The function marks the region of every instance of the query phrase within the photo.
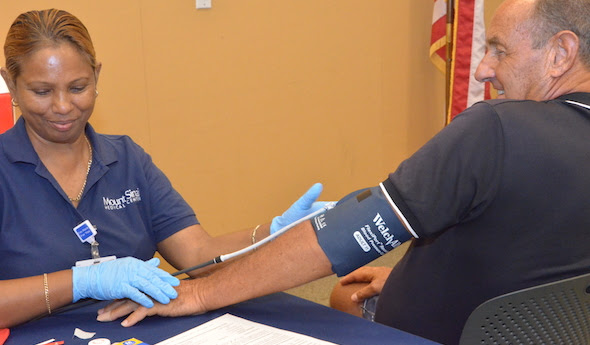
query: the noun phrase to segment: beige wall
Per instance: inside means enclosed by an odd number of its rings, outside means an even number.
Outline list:
[[[432,0],[398,0],[325,0],[310,2],[287,0],[213,0],[213,9],[195,10],[195,0],[112,0],[90,1],[68,0],[27,0],[0,2],[0,36],[3,42],[10,23],[22,11],[52,7],[65,9],[78,16],[88,26],[103,67],[99,82],[100,97],[91,122],[99,132],[129,135],[146,148],[156,162],[195,209],[199,218],[210,233],[217,234],[255,225],[279,214],[314,182],[324,182],[324,199],[338,199],[350,191],[378,183],[404,159],[442,127],[444,120],[444,77],[428,60]],[[489,1],[495,7],[499,1]]]

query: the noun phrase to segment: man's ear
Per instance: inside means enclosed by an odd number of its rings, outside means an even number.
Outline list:
[[[579,48],[579,38],[574,32],[567,30],[559,32],[551,38],[550,67],[550,75],[554,77],[560,77],[570,70],[578,58]]]

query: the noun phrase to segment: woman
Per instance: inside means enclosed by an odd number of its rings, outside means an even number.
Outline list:
[[[9,29],[4,49],[7,64],[0,71],[8,86],[15,105],[19,107],[22,114],[15,126],[0,137],[0,264],[0,328],[13,326],[84,298],[107,299],[130,298],[148,307],[154,303],[146,295],[164,304],[176,296],[177,279],[157,268],[158,260],[142,261],[152,258],[156,250],[177,269],[183,269],[248,245],[269,234],[269,225],[217,237],[210,237],[199,224],[193,210],[172,187],[168,179],[152,162],[150,156],[127,136],[110,136],[96,133],[88,122],[98,95],[97,83],[101,68],[86,28],[76,17],[64,11],[52,9],[22,13]],[[322,206],[313,203],[321,191],[321,185],[316,185],[283,215],[274,219],[271,229],[299,218]],[[112,255],[122,259],[107,261]],[[98,261],[106,261],[96,265],[84,266]]]

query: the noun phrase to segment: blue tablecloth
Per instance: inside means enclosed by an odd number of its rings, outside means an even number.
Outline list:
[[[296,332],[339,344],[361,345],[398,344],[410,345],[414,344],[433,345],[437,343],[379,324],[373,323],[285,293],[278,293],[248,301],[201,315],[173,318],[151,317],[130,328],[124,328],[119,325],[119,321],[104,323],[96,321],[96,311],[107,303],[100,302],[46,317],[11,329],[11,334],[5,345],[32,345],[52,338],[65,341],[65,345],[86,345],[90,341],[72,337],[76,327],[86,331],[96,332],[95,338],[108,338],[113,342],[132,338],[136,338],[152,345],[227,313],[267,325]]]

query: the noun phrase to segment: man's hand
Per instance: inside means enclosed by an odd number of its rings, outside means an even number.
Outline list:
[[[380,294],[387,279],[392,269],[389,267],[376,267],[364,266],[352,272],[345,276],[339,281],[342,286],[355,283],[364,283],[368,285],[353,293],[351,297],[352,301],[359,303],[370,297]]]
[[[103,322],[113,321],[126,315],[130,315],[120,324],[125,327],[129,327],[137,323],[142,320],[147,316],[159,315],[161,316],[170,317],[201,314],[207,311],[201,302],[197,287],[198,283],[198,278],[197,280],[181,281],[180,285],[175,288],[178,293],[178,297],[166,305],[155,302],[153,308],[146,308],[128,299],[115,301],[104,308],[99,310],[97,320]]]
[[[310,221],[306,221],[255,251],[227,264],[205,277],[183,282],[176,288],[179,296],[166,305],[156,304],[153,308],[147,309],[126,302],[117,304],[101,310],[98,321],[110,321],[131,313],[121,325],[130,326],[150,315],[175,316],[197,314],[231,305],[258,297],[285,290],[332,274],[331,264],[319,245],[313,228]],[[268,260],[269,256],[277,260]]]

